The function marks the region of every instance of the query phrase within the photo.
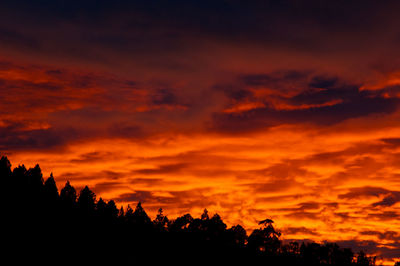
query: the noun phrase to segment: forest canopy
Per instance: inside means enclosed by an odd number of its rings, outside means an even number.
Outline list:
[[[354,253],[351,249],[341,247],[335,243],[295,242],[284,243],[281,239],[281,233],[275,229],[273,220],[266,219],[259,222],[259,228],[254,230],[250,234],[240,225],[235,225],[229,228],[217,213],[210,217],[206,208],[200,217],[196,218],[188,213],[174,219],[169,219],[160,208],[156,216],[153,220],[148,216],[140,201],[133,209],[130,205],[118,208],[114,201],[97,198],[94,192],[87,186],[77,192],[68,180],[59,192],[53,174],[44,180],[40,165],[27,169],[23,164],[13,169],[7,157],[3,156],[0,160],[0,176],[2,181],[3,211],[6,228],[9,253],[27,254],[31,260],[37,260],[43,263],[48,263],[55,260],[98,262],[110,261],[123,264],[133,264],[140,259],[151,261],[158,260],[162,262],[170,258],[178,264],[187,264],[187,260],[210,259],[217,263],[238,262],[248,265],[262,264],[269,265],[375,265],[376,257],[368,255],[363,252]]]

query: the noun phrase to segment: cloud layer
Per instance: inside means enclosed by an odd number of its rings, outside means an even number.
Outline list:
[[[0,152],[9,156],[14,166],[23,163],[29,166],[39,163],[47,176],[52,171],[60,187],[69,179],[76,188],[89,184],[98,195],[125,205],[141,201],[152,216],[161,206],[172,218],[187,212],[200,214],[204,208],[219,213],[229,225],[239,223],[250,229],[257,227],[257,221],[272,217],[286,239],[312,239],[318,241],[334,241],[357,248],[365,248],[390,260],[399,256],[399,246],[400,156],[400,70],[398,1],[353,1],[330,1],[321,6],[320,1],[250,1],[158,1],[154,3],[139,1],[31,1],[2,1],[0,12]]]

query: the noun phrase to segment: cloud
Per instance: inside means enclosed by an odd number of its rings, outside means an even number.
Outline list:
[[[115,200],[119,202],[142,202],[144,203],[148,201],[149,200],[153,200],[156,198],[153,196],[153,192],[149,191],[136,191],[132,193],[125,193],[118,196]],[[157,198],[157,201],[161,199],[162,198]]]
[[[126,123],[114,123],[108,127],[108,132],[111,137],[117,137],[134,138],[138,138],[143,137],[146,135],[145,134],[140,126],[134,124],[130,125]]]
[[[30,50],[36,51],[41,49],[40,42],[35,38],[20,32],[20,31],[12,29],[4,28],[0,27],[0,43],[9,47],[15,48],[18,47],[19,49]]]
[[[294,83],[300,83],[306,81],[310,75],[309,71],[299,70],[280,70],[271,73],[265,74],[260,73],[258,74],[248,74],[239,76],[239,80],[246,86],[259,87],[257,86],[266,87],[270,87],[277,90],[282,90],[282,86],[284,88],[293,84]]]
[[[117,199],[120,205],[142,200],[152,213],[162,206],[175,216],[213,206],[228,224],[240,223],[251,230],[260,220],[270,215],[278,225],[318,241],[341,239],[373,239],[370,245],[391,256],[400,249],[397,245],[378,239],[398,236],[382,233],[398,231],[399,171],[399,66],[398,1],[328,2],[323,5],[315,0],[293,4],[293,1],[165,1],[156,5],[145,1],[44,1],[15,0],[2,2],[0,13],[0,47],[3,52],[0,62],[0,151],[12,154],[14,163],[40,164],[47,175],[53,170],[57,180],[68,180],[80,186],[88,183],[99,196]]]
[[[80,163],[95,162],[101,160],[103,160],[111,155],[111,153],[105,153],[94,151],[95,152],[90,152],[82,154],[77,158],[71,159],[70,162],[73,163]]]
[[[384,195],[390,193],[390,191],[384,188],[378,187],[364,186],[366,187],[362,187],[350,188],[348,193],[338,195],[338,198],[343,199],[356,199],[364,197],[379,197],[380,195]]]
[[[98,183],[92,188],[95,193],[99,195],[103,193],[113,191],[117,189],[121,189],[125,188],[125,185],[123,183],[115,181],[109,181],[105,182],[102,182]]]
[[[388,222],[389,221],[393,221],[394,219],[398,219],[400,216],[400,215],[398,212],[394,211],[383,211],[379,212],[373,213],[368,213],[367,217],[374,220],[379,221],[384,221]]]
[[[400,201],[400,192],[398,191],[391,191],[387,189],[379,187],[378,187],[364,186],[366,187],[361,187],[353,188],[349,189],[349,192],[344,194],[339,194],[338,197],[340,199],[359,199],[365,197],[377,197],[384,196],[381,200],[372,204],[371,206],[376,207],[389,207],[395,204]]]
[[[304,227],[286,227],[288,228],[283,228],[281,231],[286,235],[295,235],[299,234],[302,235],[306,235],[319,236],[320,235],[316,229],[312,229]]]
[[[309,87],[314,88],[330,88],[337,84],[339,78],[335,77],[318,76],[314,76],[310,82],[309,85]]]
[[[42,150],[50,149],[62,146],[74,139],[77,134],[77,130],[72,128],[60,129],[47,128],[41,129],[30,129],[25,127],[25,125],[18,123],[14,123],[8,125],[4,127],[0,127],[0,149],[7,151],[10,150]]]
[[[328,3],[322,7],[317,1],[293,4],[290,0],[280,4],[260,1],[243,2],[237,1],[204,1],[200,4],[195,1],[159,3],[155,6],[148,3],[119,1],[84,4],[53,2],[47,1],[42,5],[33,4],[25,0],[20,0],[15,3],[5,1],[0,15],[2,28],[10,34],[0,45],[9,49],[34,56],[73,61],[94,62],[108,66],[112,69],[118,66],[124,66],[128,69],[134,65],[158,67],[162,66],[170,71],[173,66],[181,66],[178,71],[199,70],[204,69],[203,60],[217,61],[229,56],[237,58],[249,58],[245,61],[264,61],[271,65],[278,63],[285,65],[292,60],[298,62],[320,56],[325,66],[333,62],[337,64],[335,55],[340,54],[338,61],[343,58],[356,63],[368,50],[370,57],[378,57],[393,41],[398,23],[392,10],[397,10],[399,4],[393,0],[378,4],[371,1],[362,5],[355,3]],[[22,49],[29,43],[38,43],[34,50]],[[298,60],[297,54],[309,55],[306,59]],[[231,67],[235,65],[226,60],[220,61]],[[241,53],[244,49],[250,56],[245,57]],[[393,47],[389,47],[389,53],[397,51]],[[376,16],[377,11],[386,16]],[[240,48],[240,52],[235,53],[234,48]],[[265,54],[279,55],[265,57]],[[211,68],[215,69],[219,64],[215,64]],[[383,33],[380,28],[388,29]],[[203,56],[204,52],[211,56]],[[371,34],[377,38],[370,38]],[[328,63],[323,59],[329,59]]]
[[[243,100],[247,98],[249,98],[253,96],[253,93],[249,90],[243,87],[236,86],[229,84],[225,85],[215,85],[213,88],[214,90],[221,91],[230,99],[237,101]]]
[[[380,140],[387,144],[395,146],[400,146],[400,138],[384,138]]]
[[[376,236],[381,240],[387,240],[396,241],[396,242],[400,240],[400,236],[398,232],[392,231],[385,231],[385,232],[370,230],[365,230],[367,231],[362,231],[361,230],[360,235],[372,236]]]
[[[177,103],[176,95],[170,90],[165,88],[161,89],[158,89],[152,96],[152,102],[157,105],[172,105]]]
[[[326,83],[331,82],[330,79],[323,84],[324,81],[318,81],[321,83],[316,85],[328,85],[324,87],[313,87],[314,85],[310,85],[310,89],[308,89],[296,95],[288,100],[293,104],[297,105],[306,104],[322,104],[327,102],[331,102],[335,100],[339,100],[345,102],[357,101],[361,98],[369,97],[362,95],[363,93],[359,92],[359,87],[352,85],[345,85],[336,87],[332,87],[331,84]]]
[[[258,98],[253,96],[251,100],[247,100],[247,104],[251,103],[262,102],[249,109],[243,109],[237,108],[238,112],[215,112],[212,117],[208,127],[212,130],[228,133],[239,133],[255,131],[286,124],[313,124],[321,126],[326,126],[333,125],[354,118],[365,117],[374,114],[391,114],[397,111],[400,103],[400,99],[396,97],[386,97],[386,87],[376,91],[360,90],[360,85],[349,84],[335,77],[313,76],[309,82],[309,76],[295,75],[295,83],[299,86],[284,97],[278,93],[270,92],[266,95],[261,94]],[[254,85],[264,84],[269,82],[271,78],[269,75],[263,76],[258,75],[251,78],[247,83]],[[290,79],[288,80],[283,79],[282,83],[292,84]],[[251,89],[254,96],[258,90]],[[237,101],[243,99],[238,99],[233,105],[238,105]],[[230,106],[230,110],[234,110],[234,106]],[[233,97],[228,93],[228,97]],[[246,90],[245,86],[242,90]]]
[[[183,169],[187,167],[187,164],[185,163],[179,163],[177,164],[173,164],[161,165],[156,168],[140,169],[134,171],[133,173],[136,174],[152,175],[156,175],[170,173],[175,173],[179,172]]]
[[[391,192],[380,201],[373,203],[372,206],[376,207],[380,206],[384,207],[388,207],[392,206],[398,202],[400,201],[400,192],[396,191],[397,192]]]
[[[398,250],[399,246],[398,243],[395,243],[387,245],[383,245],[380,243],[375,241],[369,240],[340,240],[336,242],[337,244],[343,247],[351,248],[353,251],[357,252],[362,251],[366,252],[370,254],[376,254],[380,257],[382,258],[389,259],[397,258],[398,256]]]
[[[307,220],[314,221],[319,220],[320,216],[320,213],[311,212],[307,211],[296,211],[298,212],[293,212],[286,214],[282,215],[285,217],[293,219],[297,217],[297,219]]]

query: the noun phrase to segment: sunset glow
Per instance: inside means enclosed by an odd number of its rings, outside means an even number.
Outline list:
[[[351,4],[346,9],[328,1],[326,7],[306,5],[265,5],[258,2],[241,7],[236,1],[222,1],[220,5],[207,0],[203,6],[194,2],[155,5],[151,8],[145,4],[100,4],[95,9],[88,4],[62,9],[52,5],[34,8],[26,0],[21,7],[6,3],[0,15],[0,154],[8,156],[14,168],[20,164],[31,167],[39,163],[46,178],[52,172],[60,189],[68,179],[78,190],[88,184],[98,197],[113,199],[120,206],[135,205],[139,200],[152,218],[161,206],[170,218],[189,213],[200,215],[205,207],[212,213],[219,213],[228,225],[242,224],[248,230],[258,228],[257,221],[272,218],[284,239],[332,241],[357,249],[361,248],[385,258],[384,262],[391,266],[400,255],[400,75],[398,2]]]

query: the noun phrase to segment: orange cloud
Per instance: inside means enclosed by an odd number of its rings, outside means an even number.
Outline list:
[[[115,200],[121,205],[134,204],[139,200],[153,217],[160,206],[171,218],[187,213],[200,214],[204,208],[219,213],[228,225],[241,224],[250,230],[257,227],[257,221],[271,217],[282,232],[285,239],[312,239],[316,241],[338,241],[344,245],[369,244],[372,252],[393,257],[391,250],[397,250],[397,234],[386,233],[399,231],[400,200],[399,165],[400,148],[397,104],[392,97],[394,89],[383,88],[365,94],[356,86],[331,78],[305,73],[283,72],[254,76],[241,76],[240,87],[214,87],[206,90],[214,105],[208,108],[206,99],[191,98],[176,87],[130,80],[118,79],[112,75],[101,75],[94,73],[79,73],[66,69],[52,69],[48,67],[17,66],[10,63],[6,71],[1,72],[1,90],[9,92],[1,98],[7,104],[0,106],[0,112],[4,115],[0,121],[0,146],[15,166],[23,163],[28,166],[40,163],[46,177],[52,171],[60,189],[68,179],[78,189],[87,184],[101,197]],[[221,131],[207,125],[210,121],[229,122]],[[285,86],[285,79],[290,79],[286,94],[273,87]]]

